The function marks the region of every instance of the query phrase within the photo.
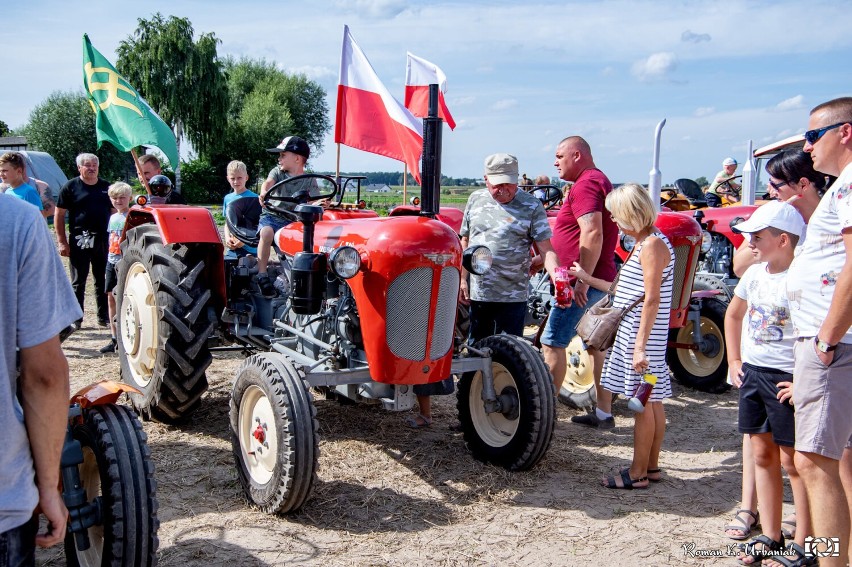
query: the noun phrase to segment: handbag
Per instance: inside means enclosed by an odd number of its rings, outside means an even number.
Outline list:
[[[608,350],[614,342],[620,324],[625,315],[645,299],[644,293],[628,307],[614,307],[612,303],[616,286],[620,275],[620,271],[612,283],[606,296],[587,308],[574,328],[576,332],[587,346],[600,352]]]

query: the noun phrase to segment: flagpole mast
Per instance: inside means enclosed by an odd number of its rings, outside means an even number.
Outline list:
[[[337,145],[336,160],[336,175],[335,179],[339,184],[340,176],[340,159],[341,145],[338,141]]]
[[[403,203],[404,205],[407,201],[407,176],[408,172],[406,163],[404,163],[403,189]]]
[[[141,165],[139,161],[135,147],[131,148],[130,152],[134,161],[138,177],[142,185],[145,189],[148,196],[152,195],[147,181],[142,173]]]

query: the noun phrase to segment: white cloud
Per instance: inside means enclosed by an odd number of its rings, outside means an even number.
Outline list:
[[[613,76],[616,72],[614,67],[610,66],[606,66],[601,70],[600,75],[606,77]]]
[[[694,116],[699,117],[707,116],[715,112],[715,107],[709,106],[711,107],[699,107],[693,112]]]
[[[472,104],[476,101],[476,97],[471,95],[469,96],[464,96],[452,98],[448,101],[449,106],[455,107],[458,106],[463,106]]]
[[[687,29],[681,35],[681,41],[683,42],[696,43],[707,42],[711,41],[711,36],[706,33],[698,34],[694,33]]]
[[[335,3],[338,9],[345,12],[353,13],[375,19],[393,18],[404,12],[408,8],[407,3],[401,0],[344,0]]]
[[[632,74],[642,82],[649,82],[661,80],[666,80],[669,74],[677,68],[677,59],[674,53],[668,52],[659,52],[651,55],[646,59],[636,61],[633,65],[632,70]]]
[[[514,107],[518,105],[518,101],[515,99],[503,99],[496,102],[491,106],[491,110],[495,111],[499,111],[508,109]]]
[[[338,76],[338,72],[325,66],[313,66],[307,65],[305,66],[297,67],[285,69],[288,73],[303,74],[308,78],[314,80],[320,80],[326,78]]]
[[[804,95],[797,95],[782,101],[775,106],[774,110],[778,111],[782,111],[797,110],[804,108]]]

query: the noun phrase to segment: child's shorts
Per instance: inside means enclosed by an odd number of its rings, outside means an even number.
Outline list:
[[[777,400],[778,382],[793,382],[793,375],[773,369],[742,363],[743,376],[739,404],[739,432],[744,434],[771,433],[774,442],[780,446],[794,447],[795,442],[794,410],[787,400],[783,404]]]
[[[117,285],[117,277],[116,268],[117,264],[114,264],[108,261],[106,265],[105,276],[105,293],[111,293]]]

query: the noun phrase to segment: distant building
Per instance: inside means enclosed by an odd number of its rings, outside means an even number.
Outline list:
[[[368,192],[375,193],[387,193],[391,192],[390,186],[386,184],[370,184],[362,186],[362,189]]]
[[[4,153],[10,151],[23,151],[27,150],[27,139],[23,136],[8,136],[6,137],[0,137],[0,153]]]

